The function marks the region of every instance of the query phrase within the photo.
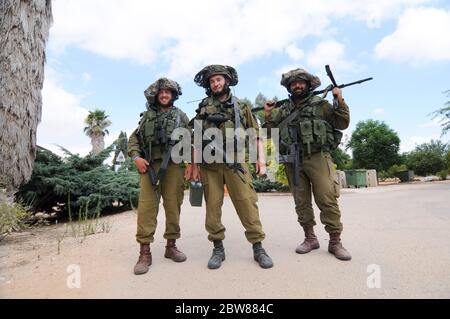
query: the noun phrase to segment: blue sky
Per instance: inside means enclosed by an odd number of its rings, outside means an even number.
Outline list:
[[[344,96],[351,110],[351,126],[344,132],[348,137],[359,121],[374,119],[386,122],[401,138],[401,151],[411,151],[416,144],[440,138],[439,118],[434,120],[428,114],[441,107],[449,98],[443,92],[450,89],[450,1],[416,0],[369,1],[365,0],[295,0],[273,1],[263,0],[193,1],[95,0],[58,0],[53,2],[54,22],[47,47],[46,75],[43,92],[43,110],[42,121],[38,128],[38,144],[57,151],[56,143],[76,153],[85,154],[91,150],[90,139],[83,134],[83,121],[89,111],[98,108],[106,111],[112,122],[106,142],[111,143],[121,131],[131,132],[137,125],[140,113],[146,108],[143,90],[160,76],[168,76],[181,84],[184,93],[175,104],[192,117],[198,103],[186,103],[204,97],[204,90],[193,83],[193,76],[207,64],[227,64],[235,67],[239,75],[239,83],[234,89],[236,96],[253,100],[259,92],[268,97],[286,98],[287,93],[279,83],[282,73],[294,68],[302,67],[319,76],[324,87],[330,83],[324,72],[324,64],[330,64],[337,81],[343,83],[374,76],[373,81],[344,89]],[[449,142],[449,134],[441,139]]]

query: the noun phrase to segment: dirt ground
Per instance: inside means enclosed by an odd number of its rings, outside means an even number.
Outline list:
[[[339,261],[327,252],[328,237],[320,223],[319,214],[316,207],[317,231],[321,248],[305,255],[295,254],[295,247],[303,237],[297,222],[292,198],[288,195],[259,195],[260,214],[267,237],[263,244],[275,262],[274,268],[267,270],[261,269],[252,258],[251,245],[246,241],[243,229],[228,197],[224,198],[223,223],[227,228],[225,244],[227,259],[219,270],[210,270],[206,267],[212,248],[204,228],[204,208],[191,207],[186,196],[181,219],[182,239],[178,241],[179,247],[189,257],[185,263],[177,264],[163,257],[165,242],[162,237],[164,225],[164,214],[160,214],[155,242],[152,246],[153,264],[147,274],[137,277],[131,272],[138,256],[138,246],[135,241],[136,213],[131,211],[103,218],[98,223],[110,231],[89,236],[84,239],[73,237],[72,229],[66,225],[53,225],[10,235],[0,243],[0,298],[250,298],[450,298],[450,181],[392,185],[365,189],[343,189],[340,200],[344,226],[343,245],[354,255],[350,262]]]

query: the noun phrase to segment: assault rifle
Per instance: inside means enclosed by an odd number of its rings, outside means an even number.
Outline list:
[[[368,81],[373,80],[373,77],[371,77],[352,82],[350,83],[338,85],[334,78],[329,65],[326,65],[325,68],[326,72],[332,83],[332,84],[328,85],[325,89],[311,92],[314,95],[318,95],[323,94],[322,98],[325,98],[328,93],[328,92],[332,91],[335,87],[337,87],[341,89],[350,86],[363,83],[364,82]],[[283,103],[284,105],[285,100],[282,100],[275,103],[275,108],[280,107]],[[263,107],[258,107],[251,109],[252,112],[256,112],[260,111],[264,109],[264,105]]]

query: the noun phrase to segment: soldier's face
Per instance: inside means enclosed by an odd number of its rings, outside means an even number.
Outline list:
[[[309,89],[308,83],[306,81],[302,80],[297,80],[299,81],[295,81],[290,84],[290,90],[294,96],[299,96],[297,97],[305,96]]]
[[[158,94],[158,103],[162,106],[168,106],[170,103],[172,99],[172,93],[170,90],[166,89],[161,89]]]
[[[225,77],[222,75],[214,75],[209,78],[209,83],[211,90],[213,94],[219,94],[223,92],[224,92],[226,81]]]

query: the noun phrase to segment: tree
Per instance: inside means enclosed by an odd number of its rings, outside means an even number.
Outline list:
[[[406,156],[406,163],[408,167],[413,170],[417,174],[423,176],[430,174],[435,174],[442,170],[446,169],[446,157],[449,150],[449,146],[441,141],[436,141],[432,140],[430,143],[426,143],[419,145],[411,152]]]
[[[358,123],[354,132],[353,132],[347,147],[352,149],[353,157],[353,166],[358,168],[375,169],[379,172],[385,171],[395,164],[399,164],[400,159],[399,154],[399,149],[400,139],[397,133],[390,128],[383,122],[372,120],[366,120]]]
[[[8,201],[11,202],[20,185],[28,181],[31,177],[36,151],[36,134],[37,126],[41,119],[42,103],[41,91],[43,86],[44,75],[45,47],[48,38],[50,26],[52,22],[51,1],[3,0],[0,3],[0,108],[0,188],[6,189]]]
[[[128,140],[127,135],[126,133],[121,131],[118,138],[117,139],[114,143],[115,145],[115,150],[113,159],[112,164],[112,170],[115,167],[117,158],[120,152],[127,158],[129,156],[127,155],[128,149]]]
[[[264,107],[265,103],[268,101],[267,97],[262,94],[263,93],[258,93],[258,94],[255,99],[254,107]],[[259,121],[260,123],[264,123],[265,121],[265,119],[264,110],[260,110],[262,111],[254,112],[255,116]],[[275,96],[270,100],[276,102],[278,101],[278,98]],[[273,110],[272,116],[276,116],[276,113],[279,111],[277,110]]]
[[[90,111],[85,121],[86,126],[83,131],[91,138],[92,152],[95,155],[99,154],[104,148],[105,143],[104,142],[104,136],[110,132],[106,128],[112,124],[105,112],[105,111],[97,109],[93,111]]]
[[[338,148],[332,151],[331,153],[333,160],[333,161],[336,165],[338,170],[344,170],[350,168],[351,164],[351,157],[346,153],[339,147]]]
[[[45,212],[50,213],[54,211],[56,207],[60,217],[67,217],[70,211],[73,217],[86,210],[92,212],[97,211],[101,212],[119,209],[126,210],[137,204],[139,189],[139,173],[135,170],[121,169],[116,173],[103,163],[109,156],[113,149],[112,145],[96,155],[89,154],[83,158],[62,148],[67,157],[62,158],[48,150],[38,146],[36,161],[31,180],[26,184],[21,186],[17,196],[22,201],[30,204],[30,209],[34,212]]]
[[[442,134],[441,136],[445,135],[450,129],[450,101],[448,101],[444,104],[445,106],[439,109],[432,113],[433,115],[434,113],[433,119],[439,116],[442,116],[443,118],[441,122],[442,130]],[[450,90],[448,90],[443,93],[447,94],[447,97],[450,97]]]

